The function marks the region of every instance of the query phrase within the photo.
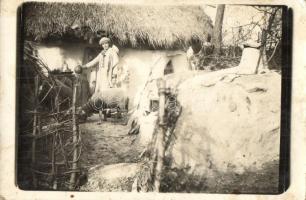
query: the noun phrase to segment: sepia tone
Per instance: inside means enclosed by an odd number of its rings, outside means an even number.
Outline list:
[[[185,6],[165,5],[161,6],[138,5],[36,3],[24,3],[20,10],[22,26],[20,32],[21,38],[18,71],[18,106],[17,183],[20,188],[26,190],[59,190],[111,192],[125,191],[144,192],[243,193],[277,194],[281,192],[280,179],[284,174],[280,173],[282,71],[284,62],[282,53],[284,45],[283,19],[285,7],[274,6],[195,5]]]

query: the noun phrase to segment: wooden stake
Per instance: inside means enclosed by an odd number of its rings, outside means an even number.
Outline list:
[[[165,85],[165,80],[161,79],[158,82],[159,94],[159,129],[157,133],[156,140],[156,146],[157,146],[156,150],[157,158],[157,162],[155,170],[155,174],[154,185],[155,192],[159,192],[160,188],[160,184],[162,171],[163,165],[163,161],[165,153],[164,139],[165,135],[165,123],[164,119],[165,111],[165,94],[166,90]]]
[[[56,161],[56,151],[55,153],[57,142],[56,142],[58,131],[56,127],[56,131],[52,136],[52,168],[51,172],[53,180],[52,186],[53,190],[57,190],[57,178]],[[57,93],[55,97],[55,104],[56,112],[59,113],[59,94]],[[56,118],[59,119],[59,118],[58,114]]]
[[[56,142],[56,134],[53,134],[52,137],[52,150],[51,148],[52,153],[51,156],[52,154],[51,158],[52,166],[51,173],[53,177],[52,178],[52,187],[55,191],[57,188],[56,173],[56,168],[55,170],[56,164],[55,166],[56,160],[55,150]]]
[[[76,96],[79,83],[78,79],[76,79],[73,86],[73,90],[72,107],[72,114],[73,132],[73,144],[77,145],[78,137],[78,117],[76,111]],[[77,169],[78,150],[77,146],[75,146],[73,152],[72,171],[76,171]],[[74,190],[75,189],[76,177],[76,172],[72,172],[70,178],[70,183],[69,188],[70,190]]]
[[[33,185],[34,189],[37,188],[37,179],[35,171],[36,163],[36,138],[35,136],[37,135],[38,117],[38,101],[39,83],[39,77],[37,74],[35,78],[34,93],[34,112],[33,129],[33,133],[32,148],[31,163],[32,171]]]

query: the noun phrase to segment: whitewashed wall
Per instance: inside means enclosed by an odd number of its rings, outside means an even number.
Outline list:
[[[65,61],[70,69],[73,70],[75,66],[82,63],[84,52],[84,50],[86,46],[84,44],[66,43],[60,43],[62,44],[52,45],[40,44],[37,46],[38,54],[51,70],[56,69],[60,69]]]
[[[151,71],[153,74],[150,79],[157,78],[163,74],[164,68],[171,58],[174,69],[174,72],[180,72],[188,69],[188,65],[185,52],[179,51],[172,51],[160,50],[156,51],[150,50],[140,50],[119,48],[119,56],[120,60],[118,68],[122,68],[123,73],[129,73],[129,84],[125,86],[130,97],[130,106],[133,106],[138,103],[142,91]],[[51,70],[54,69],[60,69],[65,60],[71,70],[73,70],[75,66],[82,64],[84,53],[86,47],[84,44],[66,43],[62,43],[59,45],[38,45],[38,54]],[[88,71],[88,80],[91,87],[95,87],[92,82],[95,80],[95,70],[93,69]],[[92,92],[93,88],[91,88]]]

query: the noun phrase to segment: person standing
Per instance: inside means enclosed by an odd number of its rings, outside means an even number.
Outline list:
[[[86,68],[88,68],[96,66],[96,72],[95,87],[94,92],[89,101],[90,104],[94,106],[98,106],[95,104],[99,103],[98,109],[99,111],[100,122],[97,123],[102,124],[102,117],[105,121],[109,111],[110,110],[105,108],[105,103],[102,99],[102,95],[105,91],[107,94],[107,90],[114,87],[114,82],[112,82],[113,72],[114,68],[118,65],[119,61],[119,55],[118,57],[119,50],[116,46],[111,44],[111,40],[106,37],[102,37],[99,42],[99,44],[103,49],[93,60],[83,66]]]
[[[111,44],[111,40],[110,39],[106,37],[102,37],[99,42],[99,44],[103,49],[93,60],[83,66],[86,68],[93,67],[97,65],[96,76],[96,83],[94,92],[93,96],[97,95],[98,93],[103,91],[104,90],[114,87],[111,79],[112,79],[113,70],[117,65],[119,61],[119,55],[118,57],[119,50],[116,46]]]

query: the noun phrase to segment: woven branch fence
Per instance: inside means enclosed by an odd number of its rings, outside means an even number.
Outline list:
[[[64,73],[56,75],[51,74],[48,68],[35,53],[35,49],[31,45],[26,43],[24,49],[24,57],[19,76],[19,94],[18,98],[19,104],[19,114],[18,157],[17,163],[18,169],[18,185],[23,189],[46,190],[76,190],[79,185],[79,177],[81,170],[79,166],[79,162],[82,152],[82,144],[81,135],[79,129],[78,116],[76,110],[76,105],[77,101],[76,94],[80,87],[78,79],[70,73]],[[64,81],[71,83],[67,85]]]

